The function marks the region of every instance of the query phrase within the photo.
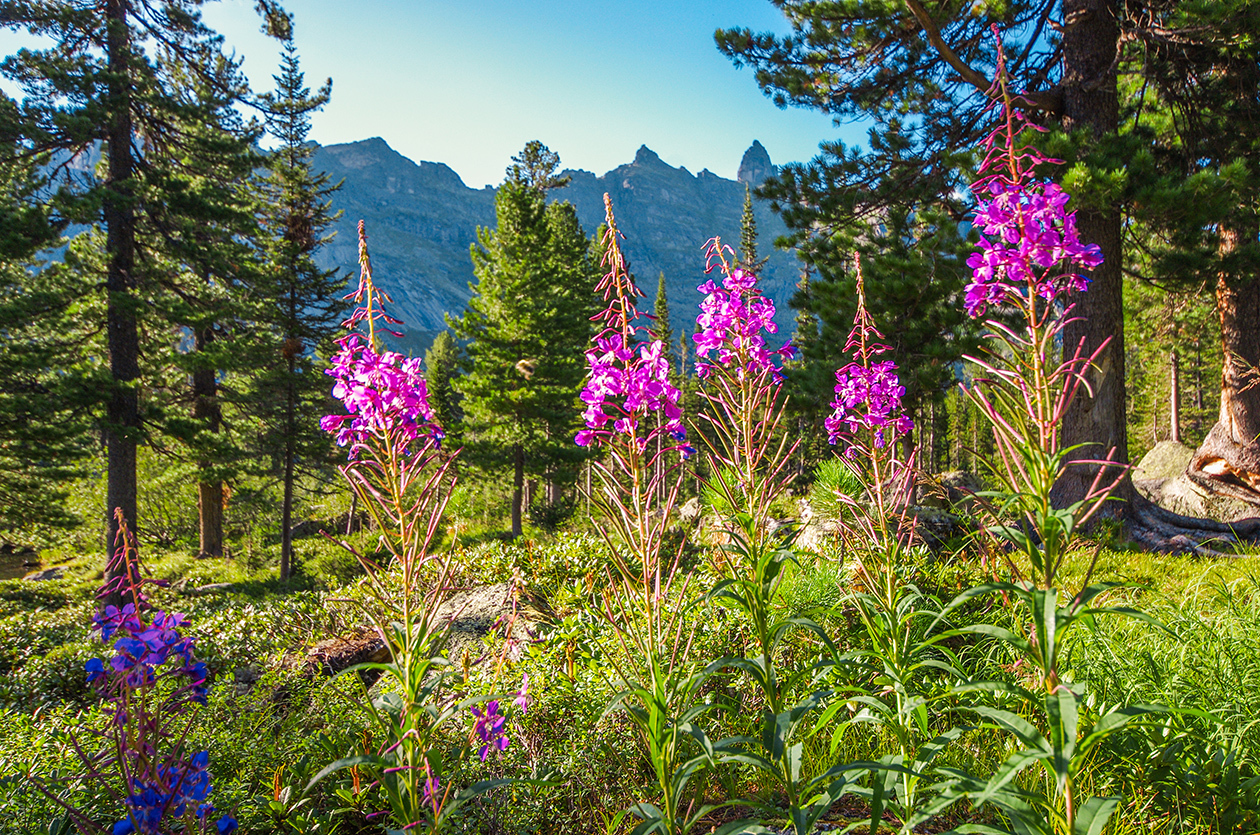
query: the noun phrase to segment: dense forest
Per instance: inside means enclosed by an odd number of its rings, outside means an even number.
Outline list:
[[[206,635],[212,676],[285,675],[258,659],[372,622],[381,638],[376,655],[360,653],[398,692],[335,733],[329,705],[269,707],[295,740],[320,727],[322,748],[289,746],[274,765],[237,763],[236,817],[263,831],[381,831],[367,806],[390,807],[388,831],[592,831],[597,789],[566,756],[614,760],[641,742],[650,752],[613,792],[637,803],[602,820],[607,832],[767,831],[703,802],[715,792],[803,835],[834,806],[870,829],[1082,835],[1127,831],[1255,832],[1259,752],[1252,732],[1157,678],[1171,649],[1132,627],[1096,627],[1098,574],[1165,588],[1188,555],[1214,557],[1260,538],[1260,5],[1256,0],[774,0],[791,34],[719,29],[715,46],[777,102],[869,124],[864,146],[823,141],[815,159],[783,166],[747,195],[741,239],[711,242],[701,309],[671,309],[663,275],[634,275],[609,204],[604,226],[585,230],[566,196],[559,155],[535,140],[510,159],[494,198],[494,225],[476,230],[471,299],[421,357],[391,353],[390,277],[372,271],[372,230],[359,223],[359,263],[321,269],[338,184],[315,168],[310,123],[334,89],[306,82],[298,53],[300,22],[270,0],[255,4],[260,26],[283,47],[271,91],[254,90],[195,0],[0,1],[0,25],[39,39],[3,59],[0,72],[20,95],[0,95],[0,522],[4,578],[52,566],[61,586],[9,580],[0,607],[4,640],[49,651],[70,627],[59,621],[23,644],[34,610],[92,610],[85,588],[101,585],[100,635],[129,629],[142,600],[137,554],[153,555],[164,593],[222,585],[265,602],[268,638],[238,652]],[[601,724],[578,703],[592,698],[621,713],[605,747],[566,738],[518,784],[467,764],[508,747],[497,706],[514,695],[522,713],[536,668],[568,681],[562,714]],[[517,609],[477,680],[475,648],[420,662],[447,591],[501,582],[555,623],[527,658],[509,657]],[[0,650],[0,701],[19,729],[0,737],[0,763],[39,731],[38,705],[86,705],[87,685],[49,684],[23,650]],[[33,832],[107,831],[102,817],[74,810],[88,788],[52,777],[36,797],[0,780]],[[1150,670],[1111,668],[1075,643],[1060,663],[1038,619],[1060,606],[1061,576],[1081,585],[1060,611],[1062,634],[1079,621],[1097,642],[1146,641]],[[481,747],[440,777],[470,785],[448,808],[438,801],[438,727],[471,704]],[[1017,766],[995,742],[976,754],[998,777],[961,777],[960,753],[931,758],[982,726],[1011,732],[1031,754]],[[1255,592],[1223,586],[1213,606],[1236,617],[1220,634],[1254,656]],[[802,275],[790,299],[759,296],[755,277],[772,245],[795,253]],[[711,693],[757,705],[771,723],[741,728],[737,709],[710,727]],[[844,708],[877,729],[857,742],[799,724],[816,713],[823,729]],[[995,206],[1009,193],[1050,213],[1043,226],[1011,224]],[[207,665],[173,642],[159,656],[185,658],[193,696],[206,701]],[[516,830],[503,792],[550,791],[563,783],[578,794],[524,803]],[[759,240],[753,201],[767,201],[788,227],[783,239]],[[686,605],[691,573],[712,585],[713,627]],[[592,696],[577,684],[604,663],[626,692]],[[1007,245],[1044,274],[1004,296],[1015,263]],[[187,830],[145,828],[137,788],[115,832]],[[1014,615],[995,627],[976,601],[994,591]],[[323,684],[306,675],[284,687],[296,704]],[[337,608],[323,592],[345,588],[366,616]],[[673,667],[722,649],[739,663]],[[1163,728],[1164,741],[1126,736],[1129,722]],[[795,313],[793,333],[774,333],[775,304]],[[1022,769],[1043,762],[1045,799]],[[488,703],[467,695],[473,679],[501,697]],[[82,678],[86,642],[64,652]],[[1016,684],[980,684],[976,664]],[[170,788],[163,810],[194,797]],[[570,824],[546,822],[566,802]],[[966,642],[993,639],[1008,655]],[[310,762],[341,763],[329,778]]]

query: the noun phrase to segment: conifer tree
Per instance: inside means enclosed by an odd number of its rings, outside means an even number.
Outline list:
[[[1072,188],[1081,240],[1099,244],[1106,259],[1093,273],[1090,290],[1071,299],[1078,313],[1063,335],[1065,344],[1082,344],[1086,356],[1109,339],[1089,395],[1077,397],[1064,422],[1064,443],[1080,458],[1101,458],[1114,446],[1123,464],[1126,437],[1122,300],[1121,209],[1116,188],[1131,152],[1119,140],[1117,54],[1126,41],[1140,40],[1148,27],[1145,15],[1126,21],[1122,41],[1120,0],[1010,0],[1006,2],[949,3],[785,0],[773,0],[792,26],[792,34],[754,33],[746,29],[718,30],[717,47],[738,65],[752,65],[760,88],[778,104],[816,108],[840,120],[861,116],[872,121],[868,151],[857,151],[837,142],[822,143],[822,153],[806,166],[789,166],[759,191],[780,206],[789,228],[803,234],[814,221],[820,233],[836,224],[851,225],[859,202],[876,214],[907,205],[903,192],[940,205],[963,191],[960,175],[972,162],[971,151],[992,127],[984,112],[990,103],[997,54],[991,27],[1001,30],[1012,88],[1020,91],[1034,120],[1071,135],[1056,155],[1069,157],[1069,170],[1088,188]],[[1083,495],[1094,475],[1088,466],[1069,468],[1056,498],[1068,504]]]
[[[757,273],[763,268],[768,259],[758,258],[757,235],[757,228],[755,216],[753,210],[751,187],[745,183],[745,194],[743,208],[741,216],[740,260],[744,269]]]
[[[1208,4],[1165,1],[1151,4],[1150,13],[1160,36],[1147,39],[1142,55],[1133,61],[1145,81],[1130,108],[1147,115],[1151,126],[1139,134],[1147,144],[1132,166],[1137,170],[1154,169],[1155,179],[1145,178],[1134,216],[1141,222],[1129,228],[1142,255],[1152,254],[1149,277],[1175,290],[1212,288],[1217,317],[1221,364],[1219,416],[1193,457],[1186,474],[1203,489],[1260,505],[1260,309],[1260,206],[1254,197],[1260,190],[1260,70],[1255,47],[1260,35],[1260,3],[1255,0],[1220,0]]]
[[[55,160],[59,166],[99,148],[105,159],[100,174],[61,179],[54,203],[67,219],[84,225],[99,224],[104,230],[103,310],[99,324],[105,334],[110,379],[102,394],[107,461],[106,551],[111,550],[120,519],[134,530],[144,530],[137,522],[136,450],[145,433],[141,400],[141,319],[156,309],[151,303],[162,291],[156,279],[163,258],[156,251],[169,242],[155,222],[148,235],[143,228],[171,196],[159,190],[171,180],[159,175],[163,166],[178,159],[190,131],[237,130],[219,121],[233,112],[222,104],[241,98],[245,92],[238,61],[222,53],[222,40],[203,23],[198,0],[111,0],[90,4],[58,0],[37,3],[0,1],[0,25],[41,35],[40,46],[6,57],[0,71],[24,91],[13,130],[22,156]],[[210,96],[180,95],[191,77],[214,94]],[[272,12],[269,2],[258,4],[263,11]]]
[[[584,353],[593,309],[595,270],[590,257],[590,244],[570,203],[546,203],[546,191],[560,180],[553,175],[559,159],[540,143],[531,142],[508,170],[506,179],[495,194],[496,229],[480,229],[471,253],[477,282],[467,310],[461,317],[448,319],[457,336],[466,340],[472,370],[455,381],[465,414],[465,443],[471,460],[493,473],[507,457],[512,481],[511,528],[514,537],[522,533],[526,479],[544,478],[554,490],[575,480],[584,452],[573,443],[579,415],[577,399],[585,373]]]
[[[13,531],[29,536],[41,529],[68,527],[81,521],[65,508],[70,480],[83,473],[84,463],[93,451],[92,389],[99,383],[84,345],[90,344],[90,334],[76,318],[82,298],[89,294],[78,272],[61,264],[40,264],[36,252],[57,245],[61,225],[50,215],[49,206],[34,199],[45,183],[35,176],[30,165],[9,164],[0,170],[0,532]],[[9,120],[15,115],[12,101],[0,99],[0,119]]]
[[[667,297],[665,276],[662,270],[659,277],[653,312],[654,319],[652,333],[655,339],[663,342],[665,355],[670,365],[672,375],[681,374],[678,351],[676,345],[670,319],[669,303]]]
[[[191,336],[188,341],[157,329],[141,333],[142,375],[150,391],[144,417],[148,438],[162,454],[192,461],[197,473],[198,554],[221,558],[225,552],[225,514],[231,483],[237,480],[247,461],[243,428],[238,421],[241,380],[252,373],[256,354],[248,348],[255,329],[259,280],[258,225],[247,183],[262,160],[253,147],[260,133],[255,125],[242,122],[234,107],[239,90],[223,91],[176,64],[171,67],[172,91],[199,120],[177,126],[181,137],[170,155],[147,161],[146,184],[164,200],[148,209],[139,225],[139,234],[164,243],[150,247],[152,310],[163,321]],[[157,443],[159,437],[175,440],[175,444]]]
[[[438,334],[430,348],[426,351],[424,365],[429,397],[438,425],[442,427],[446,435],[444,443],[457,448],[462,445],[463,412],[454,382],[460,371],[461,359],[459,348],[449,329]]]
[[[256,183],[265,235],[264,297],[269,301],[261,316],[265,339],[262,368],[250,393],[254,411],[263,420],[259,445],[282,482],[280,579],[288,579],[292,570],[292,526],[297,480],[300,473],[327,476],[331,460],[328,434],[319,430],[318,418],[329,398],[330,384],[322,371],[347,303],[341,298],[346,278],[336,270],[323,270],[315,263],[316,252],[332,238],[329,229],[336,217],[331,210],[331,196],[338,188],[325,173],[313,170],[313,148],[308,142],[312,115],[328,103],[331,93],[331,79],[314,92],[306,84],[290,25],[274,92],[260,97],[269,133],[279,141],[267,157],[266,174]]]

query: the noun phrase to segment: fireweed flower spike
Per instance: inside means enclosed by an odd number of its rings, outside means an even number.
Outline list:
[[[1103,263],[1100,246],[1079,241],[1074,213],[1065,210],[1069,197],[1058,185],[1035,178],[1035,170],[1040,164],[1059,164],[1063,161],[1047,158],[1033,147],[1016,145],[1019,134],[1026,128],[1045,130],[1027,121],[1006,89],[1004,58],[999,49],[997,73],[999,95],[993,105],[1003,104],[1003,119],[985,140],[986,155],[972,189],[978,200],[974,222],[981,231],[979,250],[968,257],[967,264],[972,270],[972,280],[966,289],[964,306],[968,314],[977,319],[991,306],[1007,304],[1023,309],[1035,307],[1032,300],[1035,296],[1052,302],[1067,291],[1082,292],[1088,288],[1088,279],[1073,270],[1093,268]]]
[[[717,362],[740,369],[740,373],[755,376],[763,370],[771,370],[777,383],[783,377],[773,358],[790,359],[796,354],[790,340],[777,350],[768,351],[762,331],[772,334],[778,332],[774,319],[776,311],[773,301],[759,292],[756,274],[739,267],[731,268],[726,256],[734,253],[715,237],[706,244],[706,274],[720,267],[722,274],[721,283],[710,279],[696,289],[705,295],[697,321],[700,330],[693,337],[696,346],[697,370],[701,378],[707,378],[713,371],[712,361],[702,363],[699,359],[714,354]]]
[[[646,450],[650,436],[656,436],[662,431],[679,444],[670,446],[689,454],[680,405],[681,391],[669,381],[670,369],[662,341],[651,339],[650,328],[640,323],[636,303],[643,294],[625,272],[619,247],[609,247],[610,269],[595,289],[603,294],[607,308],[593,319],[604,323],[604,329],[594,341],[594,347],[586,352],[588,377],[580,398],[587,406],[583,416],[586,428],[575,435],[575,442],[581,446],[608,439],[615,433],[632,439],[641,454]],[[658,412],[665,418],[662,427],[648,429],[647,415]],[[611,219],[611,205],[606,196],[606,210]]]
[[[359,221],[360,271],[359,287],[350,296],[358,306],[342,326],[352,330],[360,321],[368,323],[368,338],[366,344],[360,334],[354,331],[337,340],[339,347],[326,373],[336,379],[332,394],[344,404],[348,414],[324,416],[319,423],[324,431],[335,432],[337,445],[349,446],[351,459],[373,438],[388,444],[398,443],[404,449],[416,438],[423,436],[439,443],[444,437],[443,429],[433,422],[434,414],[428,399],[427,384],[421,371],[422,361],[417,358],[406,358],[395,352],[379,350],[375,327],[378,320],[394,325],[402,323],[384,312],[384,303],[391,300],[373,281],[364,223]]]
[[[336,379],[332,394],[343,403],[347,414],[325,416],[320,425],[348,449],[348,462],[340,469],[379,531],[378,547],[390,553],[386,567],[342,542],[363,566],[372,605],[363,607],[391,657],[382,667],[399,709],[383,710],[370,706],[380,742],[367,750],[369,765],[356,756],[336,761],[321,774],[356,765],[368,770],[388,804],[392,830],[443,833],[464,803],[487,789],[484,783],[457,790],[447,776],[474,748],[474,740],[480,738],[483,761],[492,748],[502,751],[509,744],[497,701],[472,711],[477,720],[467,743],[448,756],[430,758],[445,725],[464,720],[464,706],[449,692],[447,664],[435,657],[450,620],[438,617],[440,602],[451,586],[452,559],[431,554],[432,544],[443,528],[443,514],[456,478],[451,468],[455,457],[438,449],[444,433],[435,423],[420,362],[382,349],[377,337],[379,323],[398,324],[382,310],[389,297],[374,284],[363,227],[360,222],[360,284],[353,296],[358,307],[344,325],[353,331],[342,338],[328,374]],[[366,321],[366,336],[352,329]]]
[[[605,273],[596,288],[605,301],[605,309],[593,319],[603,326],[587,356],[589,373],[583,393],[586,428],[575,438],[579,445],[597,444],[605,450],[591,465],[599,483],[590,495],[612,563],[603,614],[617,635],[611,664],[624,687],[617,701],[633,708],[627,711],[644,754],[652,761],[656,796],[651,803],[638,803],[629,810],[645,822],[638,829],[674,834],[686,830],[688,782],[700,766],[687,750],[682,727],[697,717],[698,686],[704,677],[695,673],[680,619],[681,608],[668,605],[674,591],[678,551],[671,564],[661,551],[684,473],[672,453],[691,454],[681,422],[680,391],[669,380],[670,369],[660,341],[652,339],[636,308],[641,293],[626,270],[611,202],[606,194]],[[523,708],[528,681],[523,680],[517,703]]]
[[[853,362],[836,371],[835,399],[829,404],[834,410],[825,422],[829,443],[833,445],[844,436],[853,436],[863,430],[871,431],[875,448],[883,448],[889,439],[886,434],[889,428],[895,436],[904,436],[913,430],[913,422],[902,410],[901,398],[906,394],[896,373],[897,365],[891,360],[873,361],[873,357],[891,350],[879,340],[883,339],[866,307],[860,257],[855,253],[858,302],[857,313],[844,350],[852,352]]]

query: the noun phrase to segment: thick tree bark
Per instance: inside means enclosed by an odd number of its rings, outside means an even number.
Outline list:
[[[1118,205],[1077,209],[1077,224],[1081,241],[1099,244],[1105,260],[1092,274],[1088,291],[1070,296],[1076,319],[1064,329],[1064,352],[1074,351],[1079,344],[1087,356],[1107,339],[1111,339],[1088,376],[1094,392],[1081,391],[1064,418],[1062,439],[1065,447],[1079,446],[1072,459],[1102,459],[1109,455],[1119,464],[1127,463],[1127,451],[1121,234],[1121,213]],[[1117,133],[1119,113],[1115,60],[1120,37],[1116,0],[1063,0],[1063,126],[1069,130],[1089,129],[1097,139]],[[1056,485],[1053,498],[1060,507],[1083,498],[1098,469],[1092,465],[1072,465]],[[1127,499],[1133,492],[1127,476],[1117,490],[1116,496]],[[1120,502],[1109,505],[1111,514],[1122,513]]]
[[[113,552],[120,525],[113,512],[118,509],[132,533],[138,533],[136,452],[140,425],[137,389],[139,349],[136,309],[135,242],[136,230],[132,188],[133,178],[131,99],[128,79],[130,43],[127,0],[107,0],[106,11],[108,66],[108,121],[105,140],[108,168],[101,215],[106,229],[107,264],[107,338],[112,390],[106,409],[107,483],[107,567]]]
[[[223,524],[224,486],[222,482],[207,475],[212,466],[212,461],[203,458],[197,462],[200,475],[198,488],[199,530],[199,557],[222,557],[224,553]],[[221,428],[221,410],[217,395],[217,384],[215,368],[198,366],[192,375],[193,395],[192,417],[211,433],[218,433]],[[213,340],[213,331],[208,327],[195,333],[195,349],[198,353],[205,351]]]
[[[516,538],[521,536],[523,531],[522,521],[524,492],[524,451],[521,443],[513,444],[514,471],[513,480],[513,495],[511,513],[512,536]]]
[[[1223,362],[1219,418],[1192,459],[1187,475],[1204,488],[1260,505],[1260,279],[1254,276],[1236,277],[1225,267],[1218,275],[1216,298],[1219,313]],[[1236,229],[1223,228],[1220,232],[1220,253],[1225,259],[1236,250],[1243,239],[1243,233]]]

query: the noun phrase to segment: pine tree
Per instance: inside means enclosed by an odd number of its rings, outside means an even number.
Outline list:
[[[0,169],[0,531],[18,531],[29,538],[41,529],[66,528],[81,521],[66,508],[70,480],[83,474],[85,462],[93,451],[92,389],[99,383],[84,345],[90,344],[90,334],[75,320],[83,297],[90,296],[77,271],[60,264],[40,264],[35,253],[57,245],[62,224],[50,215],[49,206],[35,199],[46,184],[34,175],[31,164],[10,164]],[[9,120],[15,115],[12,101],[0,99],[0,119]]]
[[[99,324],[105,332],[110,384],[102,392],[107,460],[107,552],[119,530],[114,509],[133,530],[144,530],[137,523],[136,451],[145,431],[141,407],[141,319],[149,316],[163,290],[158,280],[163,258],[157,251],[169,242],[157,216],[172,195],[160,191],[193,128],[205,135],[238,128],[219,121],[234,112],[221,104],[241,99],[245,91],[238,62],[222,53],[221,40],[202,22],[198,0],[109,0],[95,5],[56,0],[38,3],[0,1],[0,21],[6,27],[41,35],[41,47],[8,56],[0,70],[24,92],[15,126],[23,154],[56,154],[59,164],[100,148],[105,160],[98,176],[64,178],[55,198],[56,207],[70,221],[104,228],[104,310]],[[190,77],[212,93],[211,97],[182,95]]]
[[[1134,59],[1143,81],[1130,108],[1146,115],[1150,127],[1139,134],[1150,149],[1133,161],[1137,170],[1155,170],[1156,182],[1145,181],[1129,231],[1142,254],[1150,253],[1149,278],[1175,291],[1215,291],[1202,301],[1215,305],[1222,367],[1218,418],[1193,457],[1186,474],[1204,489],[1260,505],[1260,387],[1256,383],[1260,360],[1260,209],[1254,196],[1260,191],[1260,71],[1254,46],[1260,37],[1260,4],[1254,0],[1221,0],[1211,3],[1152,2],[1152,23],[1177,37],[1150,38],[1140,60]]]
[[[331,461],[329,436],[318,428],[318,415],[326,411],[330,388],[323,363],[347,306],[342,296],[346,278],[336,270],[323,270],[315,263],[316,252],[332,238],[328,230],[336,218],[331,209],[331,196],[338,188],[325,173],[313,171],[313,148],[308,142],[311,117],[330,100],[331,79],[314,92],[306,85],[290,26],[278,75],[274,76],[275,91],[261,98],[269,133],[279,141],[267,158],[266,174],[256,183],[265,232],[265,286],[261,295],[269,301],[261,316],[265,330],[264,363],[251,392],[252,407],[263,422],[258,445],[282,483],[280,579],[288,579],[292,569],[292,526],[298,475],[304,473],[326,478]]]
[[[1051,150],[1069,158],[1069,170],[1090,187],[1074,189],[1080,239],[1100,244],[1106,260],[1093,273],[1090,291],[1073,298],[1077,315],[1064,334],[1065,344],[1082,344],[1086,354],[1111,339],[1095,372],[1093,394],[1077,398],[1064,422],[1064,443],[1085,458],[1100,458],[1113,446],[1123,459],[1125,444],[1121,213],[1116,187],[1133,148],[1119,143],[1117,52],[1121,47],[1119,0],[1012,0],[1000,3],[880,3],[857,0],[821,4],[806,0],[775,0],[794,30],[787,36],[736,29],[717,32],[717,47],[738,64],[752,65],[760,88],[780,106],[791,104],[819,109],[840,120],[861,116],[872,121],[869,152],[857,152],[836,141],[822,144],[822,153],[806,166],[789,166],[760,191],[781,208],[789,228],[806,234],[810,217],[820,222],[819,233],[833,225],[852,225],[859,203],[881,222],[884,211],[908,207],[904,192],[930,204],[946,204],[962,191],[972,152],[992,125],[986,114],[996,61],[993,24],[1002,30],[1008,71],[1036,121],[1070,134],[1072,139]],[[1073,467],[1061,482],[1060,499],[1069,503],[1079,497],[1093,477],[1089,467]],[[1143,37],[1145,20],[1126,22],[1125,40]]]
[[[449,329],[439,333],[425,355],[424,367],[430,401],[434,409],[436,421],[446,434],[445,443],[455,448],[462,446],[463,422],[463,411],[454,382],[462,364],[459,348]]]
[[[160,205],[149,207],[138,226],[140,236],[163,241],[161,248],[151,247],[148,256],[156,268],[151,271],[152,311],[164,322],[192,338],[174,338],[158,329],[141,335],[142,375],[151,391],[143,416],[150,439],[169,438],[177,443],[153,443],[163,456],[191,461],[197,473],[198,554],[209,558],[225,554],[225,512],[231,483],[237,480],[247,466],[246,437],[233,417],[238,413],[240,380],[252,373],[257,353],[248,349],[255,329],[259,280],[258,225],[248,181],[262,160],[253,148],[260,132],[256,125],[242,122],[234,106],[240,90],[223,91],[177,63],[170,67],[172,95],[185,104],[185,114],[197,114],[194,123],[167,122],[180,133],[170,155],[148,160],[145,184],[163,199]]]
[[[546,190],[558,179],[553,175],[559,159],[539,143],[529,143],[496,193],[496,229],[480,229],[471,253],[477,282],[467,310],[461,317],[448,319],[457,336],[468,341],[471,372],[456,379],[456,391],[463,397],[466,448],[470,459],[491,472],[499,468],[506,454],[512,473],[511,531],[515,537],[522,533],[526,478],[544,478],[554,490],[575,480],[584,452],[572,442],[579,415],[577,399],[585,373],[584,350],[590,332],[595,268],[590,259],[590,244],[570,203],[546,203]]]
[[[654,338],[664,343],[664,352],[674,375],[681,374],[679,355],[670,320],[669,302],[667,297],[665,276],[662,270],[658,279],[658,286],[653,309],[654,322],[651,330]]]

